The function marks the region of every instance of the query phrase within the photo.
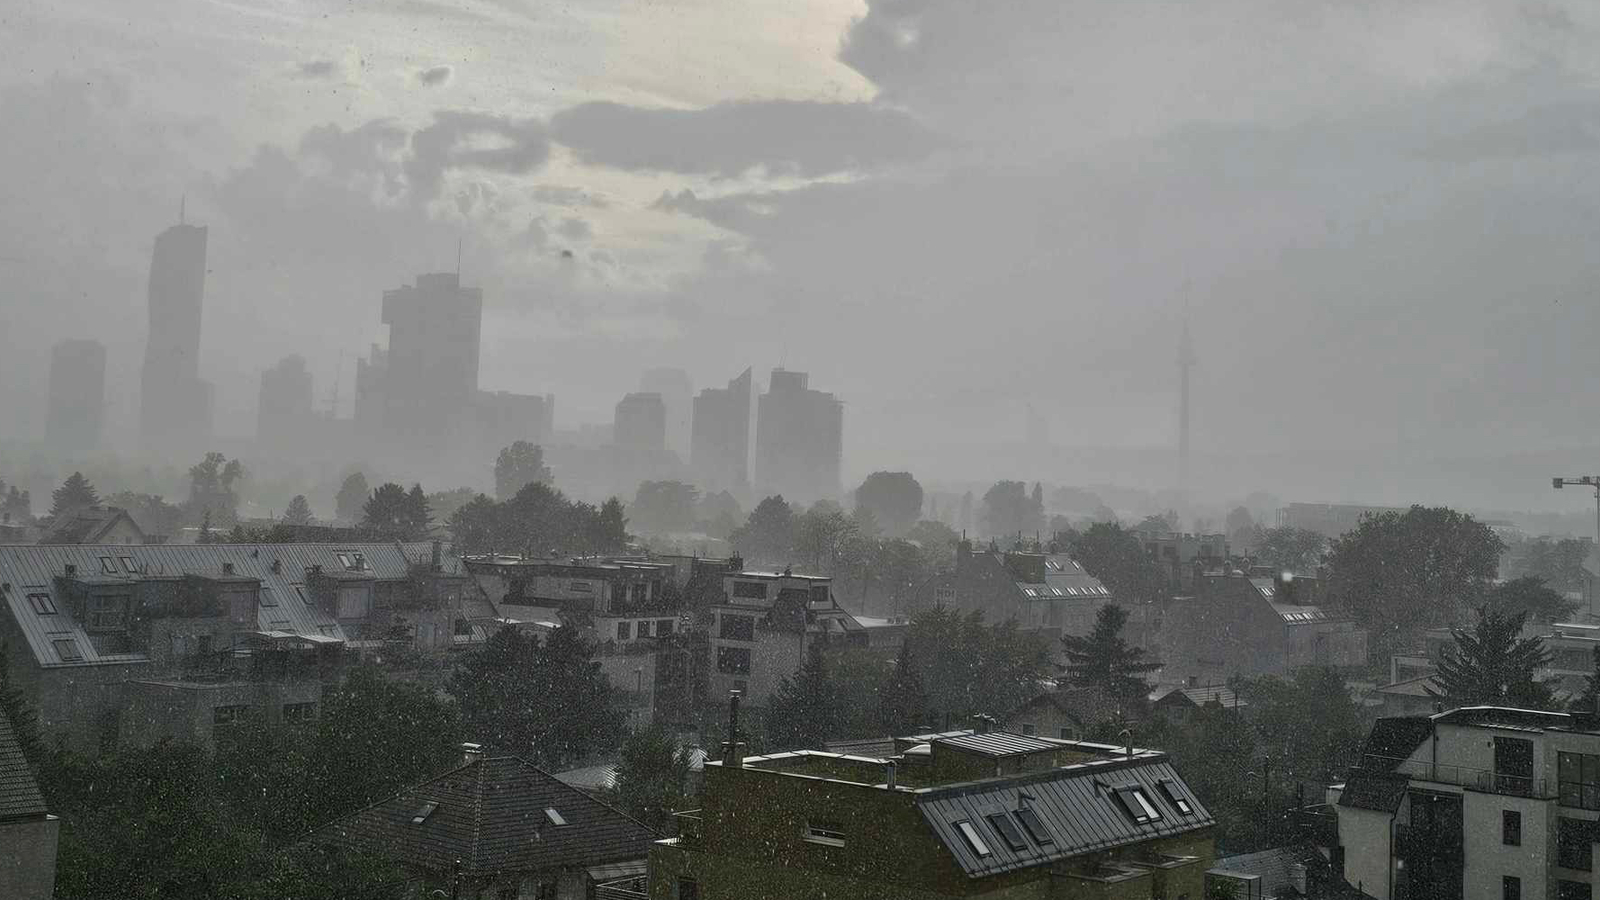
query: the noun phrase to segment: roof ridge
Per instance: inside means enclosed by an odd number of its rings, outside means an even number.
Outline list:
[[[468,764],[477,766],[477,778],[474,784],[471,839],[469,847],[469,871],[479,873],[480,849],[483,827],[483,813],[487,760],[480,759]]]

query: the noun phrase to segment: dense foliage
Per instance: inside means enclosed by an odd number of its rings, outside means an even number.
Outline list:
[[[49,514],[51,518],[56,518],[64,514],[99,504],[99,497],[92,483],[80,472],[74,471],[61,485],[52,492],[52,506]]]
[[[543,448],[519,439],[500,451],[494,464],[494,477],[496,497],[503,501],[513,497],[530,483],[552,484],[553,476],[549,467],[545,465]]]
[[[1528,617],[1526,612],[1510,614],[1483,607],[1478,610],[1477,621],[1472,629],[1452,628],[1453,644],[1443,648],[1435,678],[1439,689],[1428,688],[1429,694],[1447,701],[1453,706],[1490,705],[1510,706],[1525,709],[1554,709],[1554,701],[1550,686],[1535,677],[1535,671],[1548,665],[1549,655],[1540,638],[1524,638],[1520,636]]]
[[[533,555],[560,555],[566,553],[615,553],[624,550],[628,543],[627,520],[620,501],[613,497],[598,508],[586,503],[568,500],[562,492],[536,480],[526,485],[509,500],[498,502],[481,495],[459,508],[451,518],[449,524],[457,547],[465,553],[506,552],[527,552]]]
[[[888,535],[903,535],[920,517],[923,505],[924,493],[922,486],[909,472],[878,471],[870,474],[854,492],[856,507],[869,511]]]
[[[1067,542],[1070,554],[1091,575],[1101,582],[1119,602],[1130,603],[1155,601],[1164,598],[1167,592],[1167,581],[1157,564],[1144,551],[1133,532],[1114,522],[1096,522],[1081,532],[1069,531],[1059,536]]]
[[[1076,686],[1099,688],[1123,707],[1129,709],[1141,706],[1150,688],[1144,676],[1159,669],[1163,663],[1147,658],[1145,650],[1128,645],[1121,633],[1128,617],[1127,611],[1116,605],[1107,603],[1098,609],[1094,628],[1085,636],[1064,635],[1061,639],[1066,659],[1064,670],[1069,682]]]

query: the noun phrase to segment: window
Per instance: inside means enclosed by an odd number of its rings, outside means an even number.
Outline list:
[[[680,876],[677,881],[677,900],[700,900],[700,896],[697,882],[692,878]]]
[[[743,648],[719,647],[717,663],[719,672],[724,674],[745,675],[750,674],[751,656],[751,651]]]
[[[637,634],[639,638],[649,637],[651,633],[651,620],[643,620],[638,623]]]
[[[1600,755],[1562,752],[1558,756],[1558,792],[1560,805],[1569,807],[1593,810],[1600,809]]]
[[[340,619],[362,619],[369,617],[371,606],[371,598],[369,589],[363,586],[340,588],[338,592],[336,617]]]
[[[241,720],[249,710],[250,706],[242,704],[235,704],[231,705],[219,705],[213,709],[213,724],[217,726],[229,725]]]
[[[1188,798],[1180,791],[1175,782],[1168,780],[1161,780],[1159,784],[1161,792],[1172,806],[1182,815],[1190,815],[1194,812],[1192,805]]]
[[[1582,820],[1560,817],[1558,821],[1557,848],[1557,863],[1560,867],[1582,871],[1592,870],[1593,823]]]
[[[845,844],[845,834],[840,824],[834,822],[816,821],[807,821],[804,839],[808,842],[843,848]]]
[[[1075,729],[1070,727],[1064,727],[1059,730],[1059,738],[1066,740],[1078,740]]]
[[[80,661],[84,658],[74,638],[52,640],[53,646],[59,658],[65,662]]]
[[[1015,811],[1015,816],[1035,843],[1042,845],[1048,845],[1053,844],[1053,838],[1048,829],[1032,808],[1024,806]]]
[[[42,615],[49,615],[56,614],[57,611],[49,594],[45,593],[29,593],[27,598],[31,606],[36,613]]]
[[[657,620],[656,625],[656,633],[658,637],[672,635],[674,631],[675,624],[673,620]]]
[[[1508,846],[1520,846],[1522,829],[1521,812],[1505,809],[1502,813],[1502,844]]]
[[[1028,846],[1017,826],[1008,815],[1002,812],[990,815],[986,817],[993,829],[998,833],[1009,848],[1014,851],[1024,850]]]
[[[1502,881],[1502,896],[1503,900],[1521,900],[1521,881],[1519,877],[1513,876],[1503,876]]]
[[[422,804],[413,815],[411,819],[411,824],[416,825],[424,823],[427,819],[438,807],[439,803],[434,801],[430,801]]]
[[[719,638],[729,640],[754,641],[754,618],[749,616],[731,615],[723,614],[720,618],[720,627]]]
[[[564,826],[568,824],[562,815],[554,808],[545,808],[544,813],[550,823],[556,826]]]
[[[593,586],[590,582],[584,581],[574,581],[569,584],[568,591],[574,593],[593,593]]]
[[[1160,812],[1151,801],[1142,788],[1131,786],[1115,790],[1115,796],[1124,810],[1133,820],[1137,824],[1145,824],[1160,820],[1162,816]]]
[[[618,621],[617,626],[616,639],[620,641],[631,640],[631,623],[627,621]]]
[[[119,557],[123,571],[128,574],[138,574],[138,569],[131,557],[125,556]]]
[[[111,575],[115,575],[119,574],[116,562],[112,557],[106,556],[101,556],[99,560],[103,574]]]
[[[765,600],[767,596],[767,585],[760,582],[734,581],[732,594],[734,598],[743,599],[754,599]]]
[[[1036,735],[1036,726],[1031,723],[1024,723],[1020,725],[1022,735]]]
[[[126,627],[128,600],[127,595],[97,595],[91,597],[87,613],[87,627],[91,630],[117,630]]]
[[[336,556],[343,568],[347,570],[353,568],[352,560],[349,554],[345,553],[337,553]]]
[[[311,720],[315,718],[315,703],[311,702],[285,703],[282,709],[284,722],[302,722]]]
[[[1557,900],[1592,900],[1592,890],[1590,885],[1585,883],[1562,880],[1557,882]]]
[[[992,852],[971,821],[964,820],[953,823],[973,852],[980,857],[990,856]]]

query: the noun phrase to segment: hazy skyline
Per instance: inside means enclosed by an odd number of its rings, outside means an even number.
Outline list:
[[[926,479],[1021,477],[1067,483],[1176,479],[1176,341],[1186,313],[1194,336],[1193,477],[1197,494],[1268,488],[1289,499],[1411,500],[1564,509],[1583,501],[1549,491],[1549,475],[1586,473],[1600,448],[1578,389],[1597,376],[1596,236],[1600,11],[1579,3],[1420,2],[1397,5],[1232,0],[1211,4],[924,3],[678,4],[397,3],[366,7],[288,2],[175,2],[154,17],[105,0],[62,6],[23,0],[0,27],[0,113],[12,128],[0,151],[0,380],[5,439],[41,435],[49,346],[71,336],[106,342],[111,434],[132,433],[151,246],[186,194],[189,221],[211,229],[200,375],[215,384],[218,433],[250,435],[261,371],[291,352],[305,355],[323,405],[340,351],[347,412],[356,356],[380,336],[381,292],[452,267],[462,239],[464,281],[485,291],[481,388],[558,395],[558,427],[601,421],[648,367],[681,366],[696,385],[719,384],[753,364],[760,388],[780,361],[846,401],[846,482],[876,468],[910,469]],[[1063,451],[1054,462],[1016,458],[1030,403]]]

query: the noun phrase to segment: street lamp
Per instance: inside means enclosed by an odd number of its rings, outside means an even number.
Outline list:
[[[1551,479],[1553,488],[1559,490],[1566,486],[1588,486],[1594,488],[1596,500],[1597,547],[1600,547],[1600,476],[1584,476],[1577,478],[1571,478],[1555,477]]]

